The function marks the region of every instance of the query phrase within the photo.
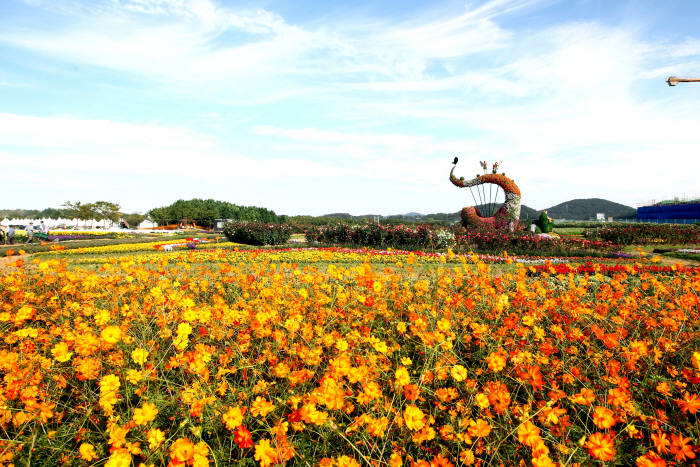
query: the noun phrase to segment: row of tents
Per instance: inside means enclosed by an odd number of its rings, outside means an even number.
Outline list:
[[[42,221],[46,225],[52,230],[66,229],[75,230],[92,230],[96,229],[103,230],[124,230],[119,226],[123,225],[121,222],[115,223],[113,221],[105,219],[98,220],[98,219],[87,220],[62,218],[55,219],[47,218],[38,219],[22,218],[5,218],[0,221],[0,225],[7,227],[11,225],[17,227],[22,227],[28,225],[31,221],[36,226],[40,225]],[[158,224],[152,221],[144,220],[137,226],[131,226],[141,229],[157,228]]]

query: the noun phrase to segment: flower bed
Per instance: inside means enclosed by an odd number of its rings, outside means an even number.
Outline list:
[[[456,249],[462,251],[472,250],[484,253],[493,253],[497,254],[506,251],[513,254],[564,256],[586,256],[592,253],[605,254],[612,254],[620,250],[620,245],[605,241],[588,240],[570,237],[552,237],[521,232],[508,233],[504,232],[469,230],[456,236]]]
[[[279,224],[256,222],[227,222],[224,227],[223,232],[231,242],[235,242],[250,245],[277,245],[286,243],[289,239],[292,232],[292,228],[284,224]]]
[[[586,238],[608,241],[625,245],[636,244],[649,244],[658,243],[681,244],[695,244],[700,243],[700,225],[655,224],[634,224],[632,225],[619,225],[588,230],[583,233]]]
[[[450,230],[436,228],[428,225],[421,225],[414,227],[402,225],[391,225],[369,224],[352,226],[344,224],[333,224],[335,225],[309,227],[305,234],[308,241],[326,245],[338,245],[375,248],[389,248],[413,250],[428,250],[443,249],[451,246],[454,241],[454,235]]]
[[[354,465],[385,462],[396,465],[499,465],[612,462],[617,465],[690,464],[697,455],[700,370],[698,290],[700,276],[673,271],[667,276],[650,272],[592,281],[582,277],[527,278],[525,266],[515,274],[493,278],[484,265],[430,268],[416,278],[378,270],[367,264],[349,267],[332,264],[324,271],[249,253],[249,260],[187,268],[187,256],[201,253],[179,253],[178,265],[166,263],[160,255],[141,265],[128,260],[95,270],[66,270],[66,261],[50,260],[0,276],[0,326],[4,337],[0,344],[0,415],[2,463],[47,465],[100,463],[177,465],[288,464]]]
[[[596,264],[590,262],[576,265],[570,264],[551,264],[532,266],[528,270],[532,274],[550,273],[555,274],[566,274],[570,273],[579,274],[602,274],[613,275],[619,273],[636,274],[645,273],[649,273],[671,275],[684,274],[693,276],[700,274],[700,267],[685,267],[681,265],[665,266],[640,264],[620,265],[614,265]]]

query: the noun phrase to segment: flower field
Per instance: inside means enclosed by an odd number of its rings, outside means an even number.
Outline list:
[[[59,252],[17,260],[0,278],[0,429],[0,464],[143,466],[266,465],[525,465],[690,465],[699,456],[700,366],[700,270],[632,263],[615,266],[526,265],[505,257],[510,269],[497,276],[479,256],[366,250],[289,249],[203,250],[131,255],[129,250],[85,251]]]

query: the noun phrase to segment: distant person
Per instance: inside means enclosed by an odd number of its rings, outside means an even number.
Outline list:
[[[10,245],[14,245],[15,230],[14,226],[10,225],[7,231],[6,239],[5,240],[6,244]]]
[[[49,228],[47,224],[46,225],[42,219],[40,227],[40,232],[44,234],[48,234],[49,232]]]
[[[33,222],[30,222],[27,226],[26,225],[24,230],[25,230],[27,234],[27,239],[26,243],[29,244],[33,243],[34,229]]]
[[[1,225],[0,226],[0,243],[4,243],[6,242],[5,231],[5,227]]]

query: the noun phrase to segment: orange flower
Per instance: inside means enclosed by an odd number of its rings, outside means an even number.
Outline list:
[[[476,422],[471,422],[468,431],[469,435],[475,437],[487,437],[491,431],[491,427],[487,421],[479,418]]]
[[[681,435],[677,436],[672,434],[671,439],[671,451],[677,461],[682,462],[688,459],[694,459],[696,456],[692,445],[689,444],[691,438],[685,438]]]
[[[666,434],[667,433],[662,432],[652,433],[651,438],[655,446],[658,453],[661,454],[665,454],[669,452],[668,447],[670,445],[670,441]]]
[[[410,405],[405,409],[403,413],[403,417],[407,427],[411,430],[417,431],[421,429],[425,424],[425,414],[421,410],[421,409],[414,405]]]
[[[700,399],[696,393],[691,395],[686,391],[683,396],[683,399],[676,400],[676,402],[680,408],[682,412],[687,412],[694,415],[700,410]]]
[[[616,424],[616,422],[613,411],[605,407],[601,406],[597,406],[594,411],[593,416],[593,421],[595,425],[599,428],[604,429],[610,428]]]
[[[51,352],[55,359],[59,362],[65,362],[69,360],[74,353],[68,351],[68,346],[66,342],[60,342],[52,348]]]
[[[194,444],[187,438],[179,438],[170,446],[170,456],[171,460],[181,463],[190,463],[194,455]]]
[[[595,401],[595,394],[593,390],[586,388],[582,388],[579,392],[569,397],[572,402],[584,405],[589,405]]]
[[[519,442],[527,446],[532,447],[540,441],[540,429],[534,425],[530,420],[529,420],[519,425],[517,432]]]
[[[251,415],[255,417],[259,416],[264,417],[275,409],[275,405],[260,396],[257,396],[255,400],[252,404],[250,410]]]
[[[614,441],[612,435],[598,432],[591,435],[586,443],[586,447],[590,455],[595,458],[604,461],[609,461],[613,459],[615,455]]]
[[[486,359],[489,368],[495,372],[499,372],[505,368],[507,362],[505,357],[502,353],[498,352],[492,352]]]
[[[396,384],[400,386],[404,386],[410,383],[410,376],[407,369],[405,367],[401,366],[395,372],[395,378]]]

